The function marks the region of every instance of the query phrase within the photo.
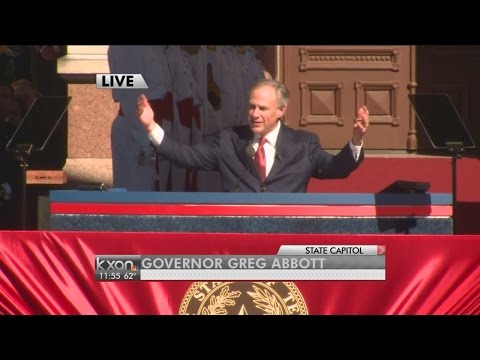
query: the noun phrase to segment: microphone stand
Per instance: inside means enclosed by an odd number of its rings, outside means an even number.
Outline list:
[[[27,213],[26,209],[27,197],[27,177],[28,159],[30,155],[33,145],[31,144],[17,144],[15,151],[15,157],[17,161],[19,161],[22,172],[21,195],[21,229],[26,231],[27,225]]]
[[[234,192],[239,192],[240,190],[240,186],[239,186],[241,178],[243,177],[243,175],[245,172],[248,166],[249,165],[245,166],[240,174],[234,187],[233,193]],[[250,159],[249,162],[250,164]]]
[[[463,156],[460,154],[464,152],[464,147],[463,142],[445,142],[446,146],[448,147],[448,151],[452,154],[452,220],[453,234],[456,234],[457,226],[456,216],[457,214],[457,175],[456,177],[457,169],[457,159],[459,159]]]

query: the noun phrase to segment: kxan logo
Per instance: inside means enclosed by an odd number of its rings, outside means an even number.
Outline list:
[[[142,75],[140,74],[96,74],[96,87],[99,89],[149,89]]]
[[[135,271],[140,269],[140,256],[136,255],[105,255],[103,256],[96,256],[95,263],[95,270],[106,271],[113,270],[115,271],[120,270],[124,270]]]

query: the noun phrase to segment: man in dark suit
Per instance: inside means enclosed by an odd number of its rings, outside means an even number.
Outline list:
[[[224,129],[219,132],[211,143],[192,146],[179,144],[164,134],[160,126],[155,123],[152,110],[146,97],[142,95],[138,98],[137,114],[151,141],[157,148],[158,154],[180,166],[205,170],[217,170],[221,173],[223,191],[260,192],[305,192],[310,178],[345,178],[363,161],[363,137],[369,125],[368,109],[364,105],[359,109],[354,123],[352,139],[336,156],[322,150],[317,136],[309,132],[288,128],[280,121],[285,114],[288,104],[288,91],[284,85],[276,80],[264,79],[256,83],[250,91],[249,110],[249,125]]]

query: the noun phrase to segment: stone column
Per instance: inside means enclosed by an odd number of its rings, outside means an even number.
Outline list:
[[[110,130],[111,124],[119,107],[112,101],[111,90],[97,89],[95,83],[95,74],[109,72],[107,57],[108,46],[74,46],[68,45],[67,55],[57,61],[57,71],[68,83],[68,95],[72,97],[68,112],[68,155],[65,166],[68,178],[68,185],[75,188],[80,184],[104,183],[109,188],[112,184]]]

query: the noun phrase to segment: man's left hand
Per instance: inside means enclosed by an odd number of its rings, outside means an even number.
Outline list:
[[[363,144],[363,137],[368,128],[369,124],[369,112],[367,106],[363,106],[358,109],[357,116],[355,119],[354,123],[353,136],[352,141],[354,145],[359,146]]]

